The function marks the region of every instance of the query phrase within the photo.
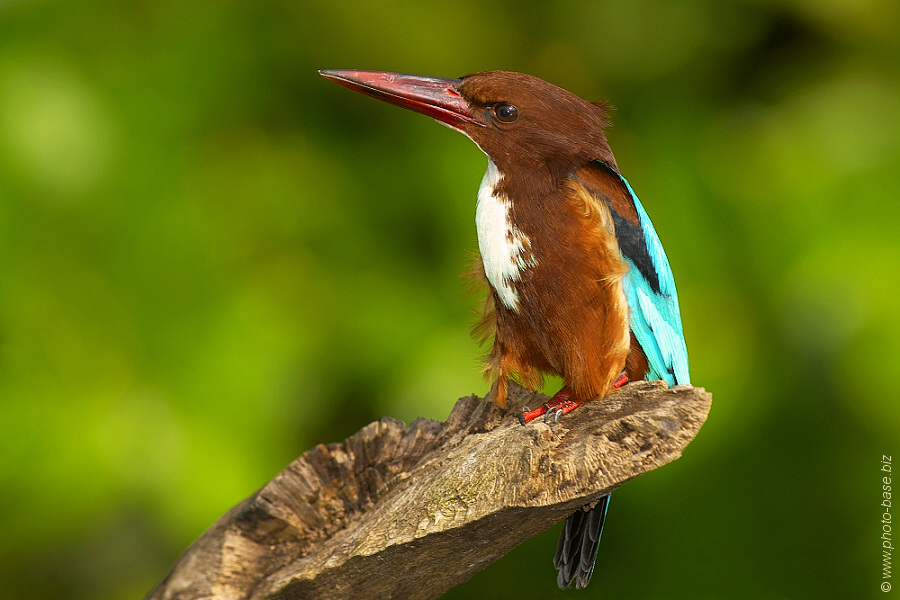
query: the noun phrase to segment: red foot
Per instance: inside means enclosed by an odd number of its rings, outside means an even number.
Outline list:
[[[548,402],[533,410],[526,409],[519,418],[521,424],[524,425],[541,416],[544,416],[544,420],[556,422],[559,418],[575,409],[579,404],[569,399],[570,393],[567,388],[563,388]]]
[[[537,418],[543,416],[545,421],[551,421],[556,422],[562,416],[577,408],[578,403],[569,400],[570,392],[565,386],[548,402],[533,410],[526,409],[518,419],[523,426]],[[625,371],[622,371],[618,378],[612,385],[612,389],[616,389],[626,384],[629,380]]]

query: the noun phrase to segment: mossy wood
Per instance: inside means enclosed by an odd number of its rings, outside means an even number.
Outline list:
[[[410,425],[386,418],[368,425],[342,443],[317,446],[299,457],[265,486],[222,516],[182,555],[166,578],[147,596],[151,599],[266,599],[433,598],[467,579],[518,545],[635,477],[678,458],[704,422],[711,404],[711,395],[702,389],[682,385],[668,390],[662,382],[635,382],[599,401],[588,402],[556,423],[535,422],[521,427],[516,417],[525,405],[535,407],[547,399],[511,384],[507,410],[473,396],[459,399],[446,422],[418,419]],[[555,576],[548,560],[548,578]]]

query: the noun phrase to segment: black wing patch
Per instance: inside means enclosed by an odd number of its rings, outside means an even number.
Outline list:
[[[662,294],[658,275],[653,265],[641,227],[632,223],[620,215],[613,207],[611,203],[607,201],[607,205],[612,216],[615,228],[615,232],[622,254],[631,261],[648,283],[653,291],[658,294]]]

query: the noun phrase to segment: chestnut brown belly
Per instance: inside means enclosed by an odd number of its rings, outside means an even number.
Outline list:
[[[624,368],[631,340],[623,281],[629,267],[622,258],[608,206],[576,182],[570,181],[542,204],[543,210],[520,210],[517,204],[510,214],[532,260],[507,282],[514,287],[515,305],[504,304],[493,286],[485,321],[493,320],[494,344],[487,369],[497,378],[495,398],[501,406],[505,403],[505,378],[516,377],[526,386],[533,388],[540,386],[542,373],[562,376],[576,403],[607,394]]]

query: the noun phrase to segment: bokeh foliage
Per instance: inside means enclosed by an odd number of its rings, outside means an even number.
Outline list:
[[[456,397],[485,391],[468,331],[474,299],[463,295],[459,276],[474,248],[474,196],[486,160],[468,141],[423,118],[351,93],[316,76],[317,68],[372,68],[451,76],[492,68],[528,71],[592,99],[608,98],[618,107],[609,136],[620,165],[655,221],[677,275],[694,382],[715,393],[710,420],[682,460],[628,484],[615,495],[594,581],[586,593],[558,592],[551,564],[556,529],[537,537],[448,595],[453,598],[866,598],[880,593],[880,455],[897,453],[900,266],[900,5],[889,0],[626,0],[542,2],[173,1],[77,2],[17,1],[0,3],[0,589],[9,598],[133,598],[145,594],[192,539],[306,448],[341,439],[379,416],[444,418]]]

